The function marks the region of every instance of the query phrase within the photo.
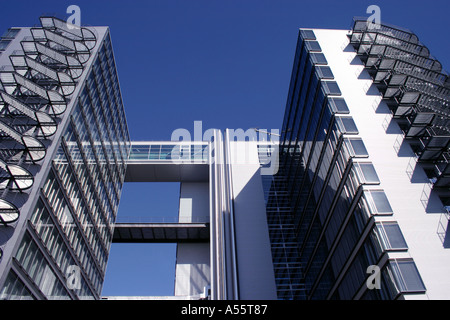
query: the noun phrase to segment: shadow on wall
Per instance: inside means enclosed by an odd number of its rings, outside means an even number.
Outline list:
[[[235,183],[232,188],[236,188],[236,180],[242,179],[241,190],[235,190],[234,200],[235,220],[235,231],[237,247],[237,262],[239,277],[239,293],[241,299],[272,300],[277,300],[275,280],[270,242],[267,221],[265,202],[262,181],[259,167],[256,168],[252,165],[237,165],[233,170],[233,179]]]
[[[441,215],[437,232],[438,236],[441,238],[443,245],[444,248],[449,249],[450,247],[450,232],[449,225],[450,227],[450,222],[447,215]]]
[[[6,244],[12,236],[14,232],[15,228],[10,226],[0,226],[0,247]]]
[[[175,295],[178,296],[198,295],[204,293],[204,288],[210,285],[210,256],[209,254],[210,250],[209,243],[191,243],[187,244],[178,244],[177,247],[175,290]]]
[[[354,45],[348,44],[343,50],[343,52],[354,52],[356,51],[354,47],[352,46]],[[357,63],[362,65],[361,61],[359,59],[358,57],[358,59],[360,63]],[[356,59],[357,58],[353,59],[356,60]]]

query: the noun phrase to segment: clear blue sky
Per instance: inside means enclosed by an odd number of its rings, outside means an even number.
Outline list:
[[[12,26],[31,26],[39,23],[38,16],[44,13],[56,13],[64,17],[67,7],[73,3],[81,7],[81,24],[110,26],[115,56],[131,138],[135,140],[170,140],[171,132],[179,127],[193,131],[193,121],[202,120],[204,128],[258,128],[273,129],[281,127],[299,27],[350,29],[352,16],[368,16],[365,9],[373,3],[381,7],[381,20],[413,30],[435,57],[441,61],[446,69],[450,69],[450,45],[449,28],[450,0],[408,1],[373,1],[229,0],[91,1],[1,1],[0,32]],[[112,250],[103,295],[173,295],[174,246],[164,246],[163,250],[154,246],[129,246],[114,244]],[[151,184],[144,187],[154,196],[142,198],[142,185],[127,184],[124,190],[119,215],[144,216],[150,207],[153,215],[160,216],[162,211],[176,215],[178,185],[167,184],[157,188],[160,192],[169,191],[171,198],[159,196]],[[150,278],[151,273],[159,276]]]

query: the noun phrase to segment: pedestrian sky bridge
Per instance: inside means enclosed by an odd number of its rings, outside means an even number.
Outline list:
[[[176,142],[172,141],[164,142],[159,141],[155,142],[132,142],[128,161],[125,182],[207,182],[209,175],[209,165],[208,142],[197,142],[193,141],[187,142]]]
[[[127,167],[125,182],[207,182],[209,178],[209,165],[208,142],[194,142],[154,141],[152,142],[132,142]],[[119,215],[115,225],[113,242],[118,243],[177,243],[208,242],[210,234],[209,229],[209,217],[198,218],[194,220],[182,221],[169,218],[159,218],[139,217],[123,219]]]
[[[146,141],[144,142],[131,142],[127,165],[125,182],[209,182],[211,157],[210,152],[210,143],[206,141]],[[209,216],[202,217],[187,221],[175,221],[170,218],[163,217],[159,218],[141,217],[127,218],[126,222],[119,214],[115,226],[113,242],[120,243],[173,243],[196,242],[209,242]],[[261,163],[269,162],[271,149],[266,144],[272,145],[272,142],[259,142],[259,155]]]

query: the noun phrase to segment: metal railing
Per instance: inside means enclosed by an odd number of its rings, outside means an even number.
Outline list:
[[[185,142],[169,141],[167,142],[132,142],[130,148],[130,152],[128,160],[134,161],[145,160],[151,160],[158,161],[162,160],[175,161],[187,161],[204,162],[209,160],[208,142],[195,143],[193,142]]]

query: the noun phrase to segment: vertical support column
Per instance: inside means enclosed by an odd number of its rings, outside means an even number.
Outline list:
[[[175,289],[175,296],[201,296],[210,285],[210,252],[208,243],[177,243],[176,264]],[[180,187],[179,218],[179,223],[204,223],[209,221],[209,184],[206,182],[181,182]]]
[[[223,280],[223,270],[221,258],[222,257],[220,248],[221,238],[221,218],[221,202],[222,198],[220,193],[221,187],[220,163],[223,158],[222,147],[222,138],[220,132],[215,131],[210,146],[210,155],[209,159],[210,163],[210,233],[211,281],[211,300],[221,300],[225,299],[226,295],[224,291]]]
[[[232,211],[231,220],[233,224],[233,242],[235,250],[236,271],[239,296],[239,300],[273,300],[277,299],[275,280],[264,196],[258,152],[258,141],[234,141],[232,131],[226,131],[226,149],[230,182],[229,186]]]
[[[229,166],[227,162],[227,139],[223,137],[221,131],[215,130],[211,144],[210,169],[210,198],[211,214],[210,218],[211,242],[211,300],[239,300],[237,282],[237,267],[235,249],[234,226],[232,205],[231,180]]]
[[[239,291],[236,246],[234,200],[233,189],[232,185],[233,181],[230,153],[230,141],[229,130],[227,129],[225,134],[223,146],[224,148],[224,174],[225,192],[226,196],[225,201],[225,209],[223,218],[224,220],[224,228],[226,261],[227,275],[227,286],[228,300],[240,300]]]

